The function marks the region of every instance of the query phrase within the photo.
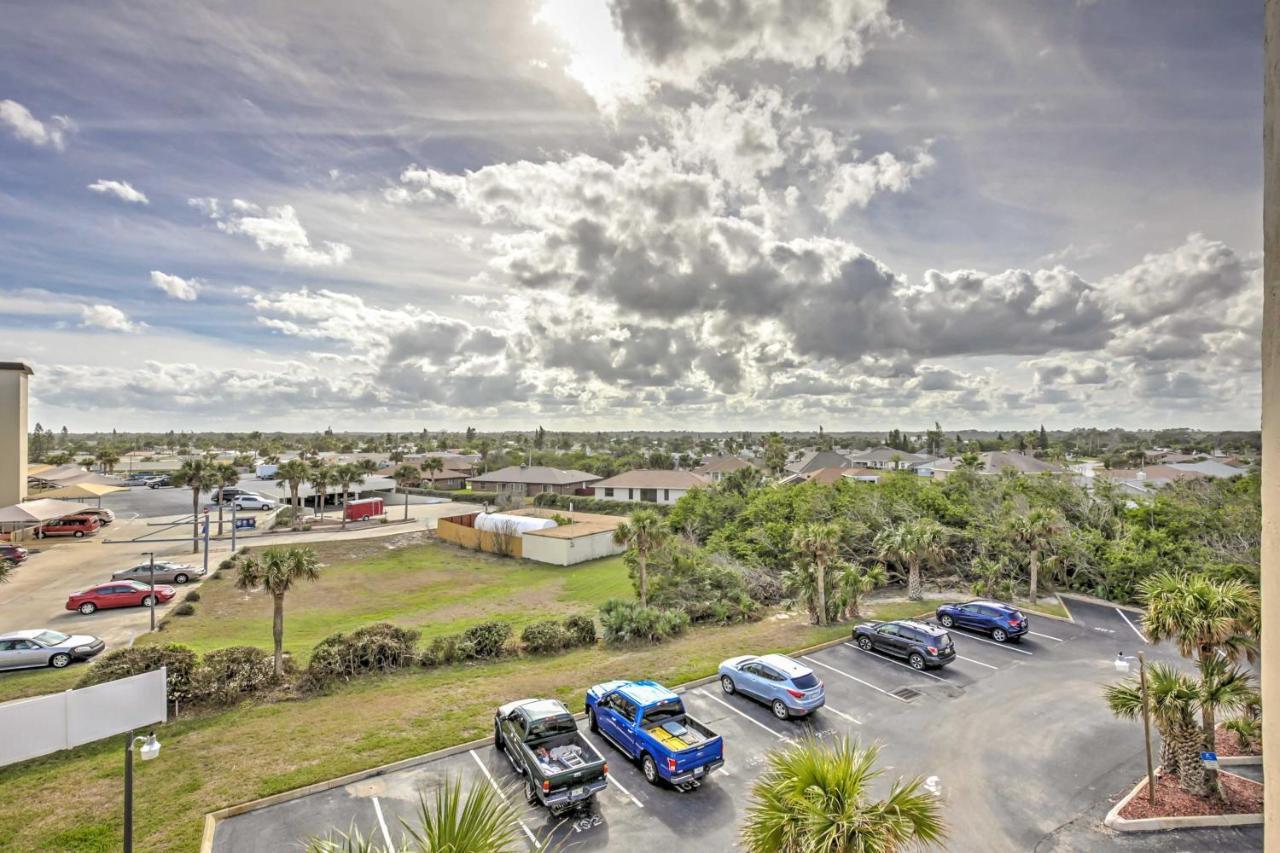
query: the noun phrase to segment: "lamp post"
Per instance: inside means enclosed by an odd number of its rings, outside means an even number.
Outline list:
[[[149,593],[150,629],[153,633],[156,629],[155,592],[155,552],[143,552],[144,555],[149,557],[149,576],[150,591]]]
[[[206,577],[208,573],[209,563],[209,540],[210,514],[207,508],[204,512],[203,541],[204,546],[203,565]]]
[[[231,545],[231,551],[234,556],[236,549],[237,523],[238,505],[233,500],[232,507],[232,522]]]
[[[124,828],[123,849],[125,853],[133,853],[132,836],[133,800],[133,749],[140,744],[139,754],[145,762],[158,757],[161,746],[152,731],[147,737],[135,736],[131,729],[125,736],[126,755],[125,760]]]
[[[1156,784],[1154,772],[1150,730],[1149,707],[1144,653],[1140,651],[1136,656],[1139,666],[1139,679],[1147,770],[1149,802],[1154,806],[1156,802]],[[1118,672],[1127,674],[1131,668],[1129,661],[1134,660],[1134,656],[1125,656],[1122,652],[1118,652],[1115,662],[1115,667]]]

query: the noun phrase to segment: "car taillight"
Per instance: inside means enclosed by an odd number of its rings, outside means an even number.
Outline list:
[[[938,653],[938,649],[933,646],[928,646],[927,649],[928,653],[936,655]]]
[[[675,772],[677,767],[677,763],[675,758],[668,758],[667,761],[668,770],[671,772]]]
[[[549,793],[550,789],[550,785],[549,780],[543,780],[542,787],[544,793]]]
[[[804,697],[804,692],[788,688],[787,693],[793,697],[799,699]]]
[[[1012,627],[1016,627],[1020,624],[1020,620],[1016,619],[1011,619],[1008,624]]]
[[[603,769],[603,773],[606,775],[608,774],[609,770],[607,762],[604,765]]]

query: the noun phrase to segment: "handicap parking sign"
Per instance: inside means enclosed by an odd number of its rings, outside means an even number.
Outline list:
[[[236,518],[235,525],[236,529],[256,529],[256,518]]]
[[[1201,752],[1200,755],[1201,760],[1204,767],[1210,769],[1216,769],[1218,766],[1218,758],[1216,752]]]

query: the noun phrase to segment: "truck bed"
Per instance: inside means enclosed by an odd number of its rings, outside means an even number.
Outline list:
[[[579,733],[554,736],[534,745],[523,744],[544,776],[550,778],[560,774],[584,769],[598,763],[603,763],[603,759],[583,738]]]
[[[686,716],[680,719],[668,720],[648,727],[644,730],[660,744],[674,753],[698,747],[715,737],[714,733],[698,722]]]

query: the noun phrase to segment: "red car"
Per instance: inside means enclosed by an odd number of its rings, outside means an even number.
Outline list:
[[[43,538],[47,536],[73,536],[77,538],[96,533],[102,525],[97,517],[85,515],[75,515],[54,520],[45,524],[37,530],[37,538]]]
[[[81,592],[72,593],[67,600],[66,608],[87,615],[101,609],[150,605],[150,586],[136,581],[117,581],[101,584]],[[176,594],[175,588],[168,585],[156,585],[155,592],[157,604],[170,601]]]
[[[10,560],[16,563],[20,563],[28,557],[28,550],[18,545],[7,543],[0,543],[0,560]]]

